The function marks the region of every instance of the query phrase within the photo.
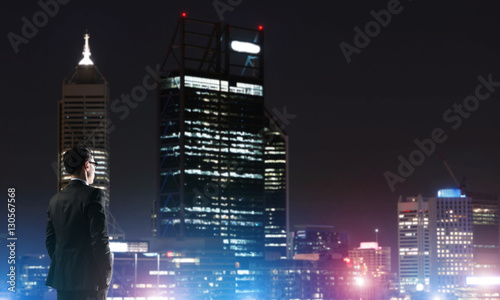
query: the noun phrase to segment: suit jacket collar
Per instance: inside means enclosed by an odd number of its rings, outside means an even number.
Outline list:
[[[72,179],[71,178],[70,183],[77,182],[78,182],[82,184],[89,185],[86,181],[84,183],[84,180],[80,179]]]

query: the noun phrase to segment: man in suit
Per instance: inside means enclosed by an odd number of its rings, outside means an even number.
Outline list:
[[[104,195],[101,189],[88,186],[94,182],[96,163],[89,149],[82,147],[75,147],[64,154],[63,159],[66,170],[71,176],[71,181],[65,188],[51,198],[47,213],[46,240],[46,248],[51,260],[51,264],[46,281],[46,285],[57,289],[58,300],[97,300],[106,299],[107,292],[111,281],[112,267],[104,199]]]

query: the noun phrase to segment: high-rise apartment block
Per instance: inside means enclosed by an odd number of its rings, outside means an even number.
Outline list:
[[[466,282],[466,277],[473,275],[473,229],[472,206],[472,199],[463,195],[459,189],[446,189],[438,191],[438,196],[429,199],[429,206],[431,241],[431,292],[435,292],[445,294],[455,294],[455,288],[465,286]]]
[[[428,200],[420,195],[417,197],[407,197],[406,199],[400,198],[398,202],[398,241],[399,249],[398,253],[399,271],[399,278],[400,292],[403,293],[419,291],[429,291],[430,269],[430,244],[429,221],[429,204]]]

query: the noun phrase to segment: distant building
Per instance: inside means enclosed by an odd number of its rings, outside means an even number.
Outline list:
[[[266,259],[271,260],[278,258],[283,259],[290,258],[289,248],[287,246],[289,222],[288,183],[288,174],[289,170],[288,165],[288,137],[279,124],[266,109],[265,113],[264,142],[265,146],[264,155],[264,175],[265,193],[264,197],[265,201],[264,224]]]
[[[387,274],[391,272],[391,251],[390,247],[380,247],[377,242],[362,242],[359,248],[355,248],[349,251],[349,257],[355,269],[359,270],[361,274],[368,275],[376,277],[380,277],[384,274]]]
[[[438,191],[437,197],[426,198],[420,195],[416,197],[400,198],[398,204],[399,277],[400,293],[407,295],[411,295],[419,299],[436,293],[444,297],[462,299],[476,299],[474,295],[483,295],[479,299],[485,299],[498,292],[493,286],[493,294],[489,292],[481,294],[481,288],[467,283],[467,278],[480,278],[475,281],[486,280],[498,275],[498,269],[500,258],[499,248],[498,199],[495,194],[474,193],[457,189],[444,189]]]
[[[431,264],[430,281],[431,293],[438,293],[446,295],[453,295],[456,289],[466,286],[466,277],[472,276],[474,272],[473,255],[473,224],[472,199],[461,194],[460,189],[445,189],[438,191],[438,196],[429,199],[429,221],[431,253]]]
[[[70,74],[64,79],[62,89],[62,98],[59,102],[58,109],[58,153],[57,158],[58,182],[57,191],[61,190],[70,182],[70,176],[66,171],[62,160],[64,152],[76,146],[84,146],[89,148],[94,155],[94,160],[97,162],[93,186],[103,190],[107,207],[109,207],[110,176],[109,171],[109,141],[108,130],[109,92],[108,83],[106,79],[90,59],[89,34],[85,35],[84,57]]]
[[[398,239],[399,285],[401,293],[413,293],[419,291],[424,291],[429,292],[430,268],[430,245],[429,222],[429,205],[428,200],[420,195],[416,197],[400,198],[398,202]]]
[[[296,226],[296,230],[293,235],[293,256],[304,260],[304,255],[313,254],[317,254],[324,259],[331,257],[343,258],[348,256],[348,237],[346,233],[341,233],[334,231],[334,226],[312,225],[301,225]]]
[[[497,194],[490,194],[465,191],[465,195],[472,199],[473,240],[473,251],[474,275],[479,276],[500,276],[500,258],[499,207],[499,200]]]
[[[378,242],[362,242],[359,247],[349,250],[349,259],[357,275],[357,281],[362,289],[361,298],[370,300],[383,299],[388,299],[391,285],[393,279],[391,272],[391,254],[390,247],[380,247]]]
[[[108,83],[106,79],[90,59],[89,34],[84,35],[85,43],[83,57],[73,71],[64,79],[62,89],[62,97],[58,104],[58,143],[57,166],[57,191],[61,190],[71,181],[71,176],[66,172],[63,162],[63,156],[66,151],[76,146],[81,146],[89,148],[93,154],[94,161],[96,161],[94,182],[92,186],[103,190],[108,218],[108,227],[110,239],[125,239],[125,234],[110,212],[109,206],[110,202],[110,141],[109,136],[111,122],[108,117],[110,107]]]
[[[265,296],[261,298],[252,298],[255,299],[277,300],[286,299],[305,299],[328,300],[343,299],[341,300],[360,299],[364,288],[356,284],[356,273],[353,268],[349,268],[343,259],[329,259],[327,260],[285,260],[269,262],[259,265],[256,264],[252,266],[251,270],[263,270],[264,276],[262,279],[265,285]]]
[[[138,252],[122,251],[113,253],[114,271],[108,298],[119,300],[135,298],[140,299],[245,299],[249,297],[261,300],[265,292],[256,280],[263,278],[263,271],[250,270],[247,264],[241,263],[235,255],[235,251],[221,251],[223,242],[221,238],[186,238],[182,240],[172,238],[158,239],[154,238],[149,241],[150,247],[150,252]]]
[[[39,300],[48,299],[49,295],[51,295],[55,297],[56,291],[49,287],[45,286],[45,283],[49,269],[50,259],[47,255],[36,254],[27,254],[19,257],[16,267],[18,280],[17,283],[17,289],[15,294],[18,298],[15,299],[26,299]]]

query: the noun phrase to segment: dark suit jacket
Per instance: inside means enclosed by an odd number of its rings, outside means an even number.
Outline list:
[[[51,198],[47,213],[46,240],[46,247],[51,260],[50,268],[45,284],[59,290],[99,290],[109,288],[112,271],[111,255],[109,247],[109,241],[105,211],[104,195],[101,189],[88,186],[78,180],[72,180],[64,189]]]

